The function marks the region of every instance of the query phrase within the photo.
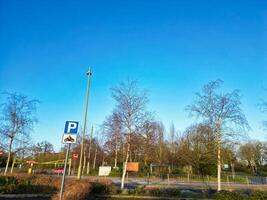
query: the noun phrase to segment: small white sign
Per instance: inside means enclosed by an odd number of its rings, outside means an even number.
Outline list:
[[[65,134],[67,133],[63,134],[62,141],[63,144],[71,144],[76,143],[77,138],[77,134]]]
[[[223,167],[225,169],[229,169],[229,165],[228,164],[224,164]]]
[[[111,166],[100,166],[99,169],[99,176],[109,176],[109,175],[111,171]]]

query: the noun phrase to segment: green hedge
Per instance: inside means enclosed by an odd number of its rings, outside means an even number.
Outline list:
[[[267,198],[267,193],[265,192],[256,191],[250,192],[245,193],[237,192],[221,191],[221,192],[215,195],[215,199],[220,200],[266,200]]]

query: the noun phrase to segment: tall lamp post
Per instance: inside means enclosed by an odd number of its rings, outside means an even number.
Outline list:
[[[84,142],[86,126],[87,119],[88,103],[89,91],[90,87],[90,83],[91,71],[90,66],[89,66],[87,74],[88,78],[88,81],[86,93],[86,106],[84,116],[84,124],[82,132],[82,140],[80,153],[80,157],[78,170],[77,179],[80,180],[82,175],[81,173],[82,171],[82,162],[84,154],[83,152],[84,150]]]

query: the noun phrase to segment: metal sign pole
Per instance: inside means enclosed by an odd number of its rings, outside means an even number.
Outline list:
[[[62,200],[63,195],[64,183],[65,179],[66,169],[68,159],[70,147],[71,144],[68,144],[68,146],[65,159],[64,164],[64,169],[62,179],[60,193],[60,200]]]

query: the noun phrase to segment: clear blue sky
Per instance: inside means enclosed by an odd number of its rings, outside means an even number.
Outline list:
[[[266,134],[261,125],[262,120],[267,117],[260,112],[256,106],[260,99],[267,96],[263,91],[267,86],[267,2],[262,0],[240,1],[194,1],[190,0],[178,1],[147,1],[61,1],[47,0],[43,1],[29,0],[0,0],[0,91],[19,92],[42,101],[38,109],[39,122],[32,135],[35,142],[43,140],[51,141],[58,149],[61,145],[61,139],[65,120],[77,120],[82,123],[85,102],[86,78],[85,72],[90,63],[93,72],[89,105],[88,124],[99,125],[112,110],[114,103],[110,95],[110,88],[128,77],[139,80],[140,86],[148,89],[150,100],[149,108],[157,113],[157,118],[163,121],[168,130],[171,121],[175,123],[177,129],[182,131],[195,120],[187,116],[184,110],[185,106],[191,103],[194,97],[194,92],[199,91],[203,84],[218,78],[224,80],[224,90],[240,89],[243,96],[243,109],[252,128],[249,135],[255,139],[266,139]]]

